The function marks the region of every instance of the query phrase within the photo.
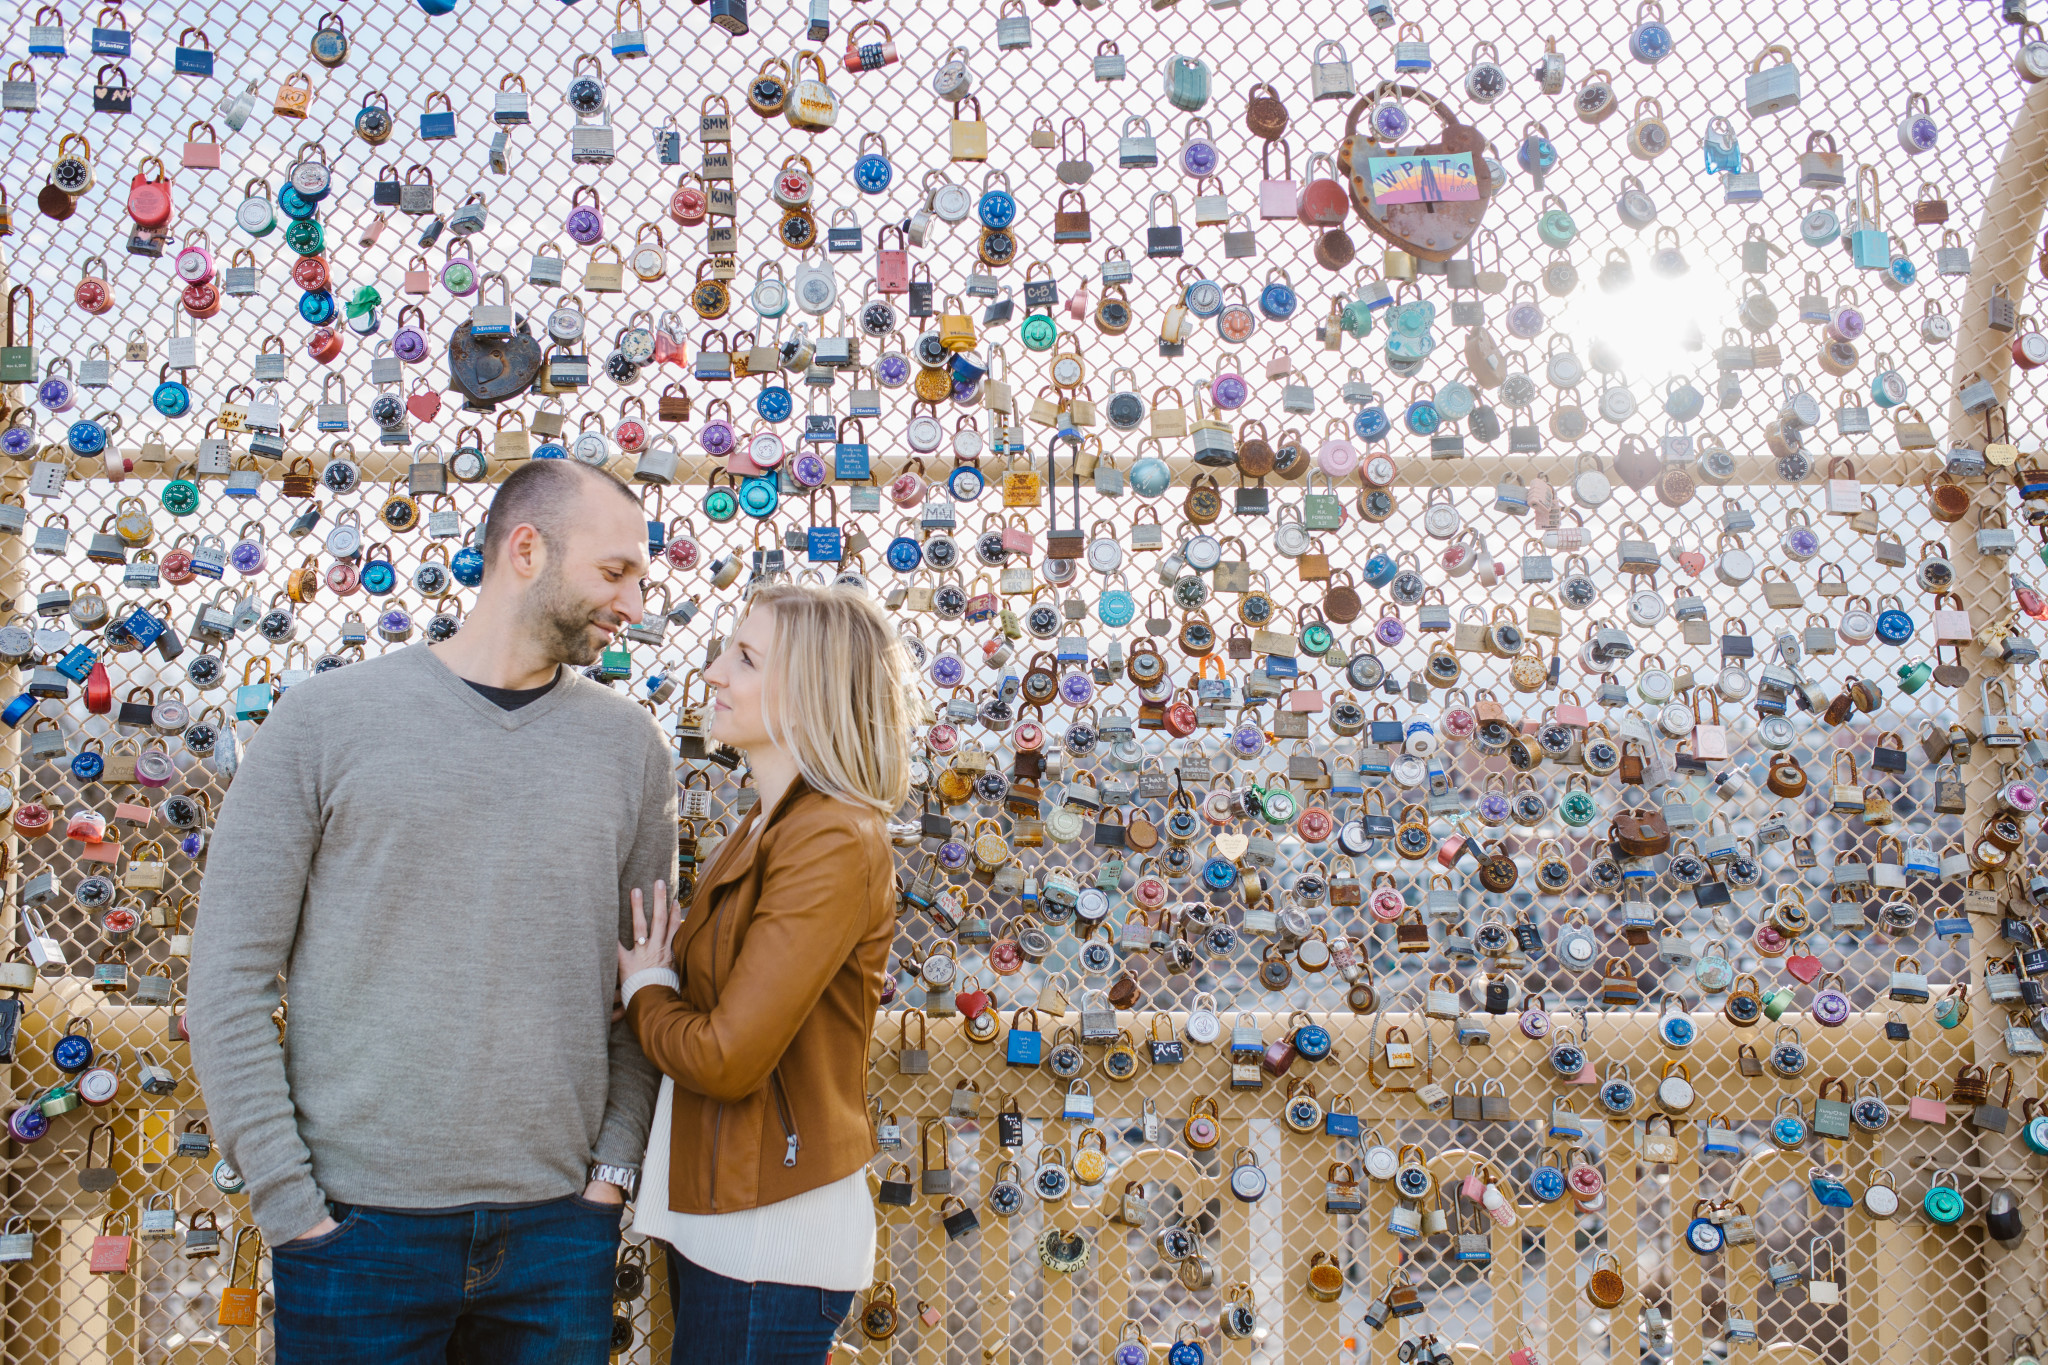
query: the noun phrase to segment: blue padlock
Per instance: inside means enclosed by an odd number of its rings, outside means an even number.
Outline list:
[[[900,535],[892,539],[885,552],[885,558],[890,567],[900,573],[908,573],[917,569],[922,562],[923,556],[921,543],[913,537]]]
[[[1886,643],[1897,647],[1913,639],[1915,628],[1914,619],[1901,608],[1895,605],[1878,613],[1876,624],[1876,635]]]
[[[162,376],[158,385],[154,388],[151,401],[156,411],[167,417],[180,417],[189,412],[191,404],[190,390],[181,381],[169,378],[166,370],[159,372]]]
[[[779,423],[787,420],[793,414],[793,399],[789,390],[781,384],[771,384],[766,386],[756,395],[755,405],[756,411],[762,419],[771,423]]]
[[[1291,317],[1297,308],[1298,298],[1290,284],[1284,280],[1271,281],[1262,289],[1259,299],[1260,311],[1271,321],[1283,321]]]
[[[1376,588],[1382,588],[1392,581],[1399,571],[1398,563],[1384,550],[1377,550],[1368,557],[1360,571],[1366,583]]]
[[[332,292],[325,290],[304,291],[298,304],[298,311],[305,322],[313,326],[326,326],[335,319],[339,310]]]
[[[1211,856],[1203,865],[1202,878],[1205,885],[1215,891],[1227,891],[1235,888],[1240,878],[1239,870],[1233,862],[1219,856]]]
[[[67,431],[67,443],[75,455],[86,456],[98,455],[105,450],[108,436],[107,429],[95,420],[82,419],[71,424]]]
[[[1720,1251],[1725,1244],[1725,1234],[1721,1226],[1706,1216],[1695,1216],[1688,1224],[1685,1234],[1686,1243],[1691,1250],[1702,1256],[1714,1254]]]
[[[556,440],[550,439],[542,443],[533,450],[531,458],[536,459],[568,459],[568,450]]]
[[[853,170],[854,183],[861,192],[872,195],[886,192],[893,180],[893,167],[883,151],[862,150],[856,160]],[[880,134],[870,133],[862,138],[863,148],[871,140],[878,146],[883,146]]]
[[[1369,442],[1385,441],[1390,432],[1390,423],[1382,406],[1376,402],[1358,410],[1354,415],[1352,425],[1354,433],[1362,440]]]
[[[103,754],[97,750],[85,749],[73,756],[69,763],[69,771],[80,781],[95,781],[104,773],[105,763]]]
[[[54,665],[57,671],[76,682],[83,684],[99,656],[90,646],[80,644],[72,646]]]

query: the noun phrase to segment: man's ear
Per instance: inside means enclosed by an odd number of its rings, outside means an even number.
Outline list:
[[[504,552],[508,566],[514,574],[523,578],[532,578],[545,566],[546,542],[536,528],[529,524],[522,524],[514,527],[506,538]]]

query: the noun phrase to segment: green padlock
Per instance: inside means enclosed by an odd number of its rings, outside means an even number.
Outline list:
[[[163,508],[173,516],[186,516],[197,510],[200,504],[200,491],[196,483],[189,478],[179,477],[168,482],[160,493],[160,502]]]
[[[1933,670],[1932,666],[1925,662],[1913,664],[1902,664],[1896,670],[1902,692],[1908,695],[1913,695],[1926,686],[1932,678]]]
[[[622,646],[613,646],[602,651],[599,662],[599,676],[606,681],[625,680],[631,676],[632,663],[630,651]]]
[[[4,342],[0,342],[0,383],[36,383],[40,378],[33,341],[35,297],[29,286],[21,284],[10,289],[6,300]]]
[[[292,222],[286,229],[284,234],[287,245],[303,258],[320,255],[326,250],[324,229],[317,220],[309,218]]]
[[[1781,987],[1764,996],[1762,1006],[1764,1017],[1775,1023],[1790,1009],[1794,1002],[1794,992],[1788,987]]]

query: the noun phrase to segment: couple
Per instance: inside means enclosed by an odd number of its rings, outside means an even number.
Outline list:
[[[883,612],[852,588],[763,587],[705,674],[717,698],[710,735],[745,751],[759,801],[699,871],[691,903],[667,903],[678,860],[677,783],[669,743],[644,708],[578,673],[643,607],[647,520],[635,492],[607,473],[561,460],[523,465],[497,491],[484,528],[485,575],[462,632],[304,681],[282,698],[249,746],[211,839],[188,987],[193,1061],[223,1153],[242,1176],[272,1257],[279,1365],[606,1362],[623,1201],[634,1199],[633,1229],[665,1243],[679,1362],[819,1362],[873,1264],[874,1222],[865,1169],[875,1145],[866,1099],[866,1054],[895,924],[889,817],[907,794],[911,722],[908,666]],[[291,1006],[282,1047],[271,1018],[284,986]]]

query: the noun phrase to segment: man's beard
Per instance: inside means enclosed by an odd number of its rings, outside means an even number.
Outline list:
[[[586,667],[597,661],[603,642],[594,635],[594,628],[599,620],[614,625],[611,616],[573,594],[557,569],[549,565],[527,594],[525,605],[537,638],[554,662]]]

